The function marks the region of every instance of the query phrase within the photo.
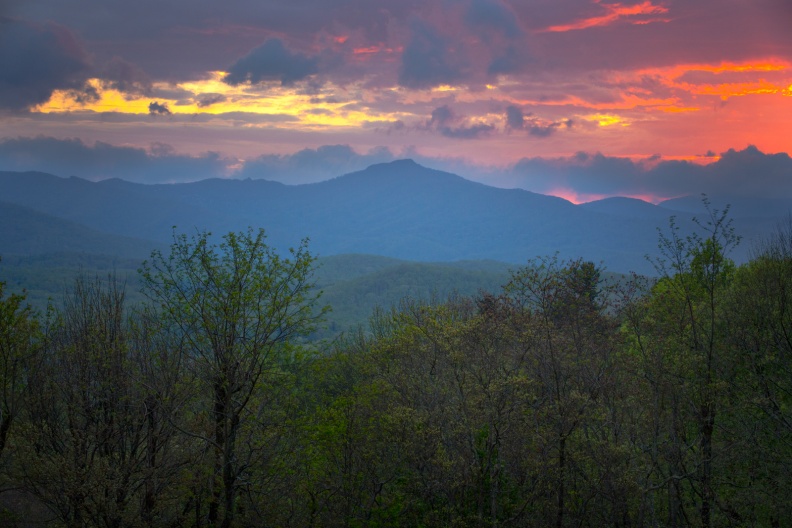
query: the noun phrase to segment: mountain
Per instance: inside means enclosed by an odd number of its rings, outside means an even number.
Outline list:
[[[425,168],[408,159],[371,167],[319,183],[292,186],[264,180],[206,180],[190,184],[145,185],[116,180],[92,182],[37,173],[0,173],[0,195],[4,200],[99,231],[168,243],[175,225],[180,233],[206,229],[216,234],[262,226],[268,233],[268,243],[281,251],[298,244],[302,238],[309,237],[311,251],[324,256],[351,253],[374,254],[392,258],[420,261],[493,260],[521,264],[536,256],[558,254],[563,258],[581,257],[603,263],[613,271],[653,272],[644,255],[657,253],[657,228],[667,228],[670,215],[675,215],[683,233],[693,228],[692,214],[629,199],[610,199],[578,206],[562,199],[517,189],[501,189],[475,183],[449,173]],[[752,236],[772,227],[773,218],[751,218],[737,226]]]
[[[792,212],[792,205],[788,200],[780,199],[771,199],[718,194],[706,196],[712,207],[722,210],[729,205],[731,214],[739,218],[751,217],[756,218],[776,218],[785,216]],[[658,205],[672,211],[700,215],[706,213],[701,196],[685,196],[664,201]]]
[[[153,249],[161,249],[164,245],[157,242],[105,233],[84,226],[74,222],[36,211],[27,207],[0,201],[0,255],[34,255],[57,252],[77,252],[110,255],[124,258],[147,257]]]
[[[672,215],[678,213],[670,209],[652,204],[648,202],[638,199],[623,197],[612,197],[581,204],[577,207],[593,212],[630,218],[642,218],[666,220]]]

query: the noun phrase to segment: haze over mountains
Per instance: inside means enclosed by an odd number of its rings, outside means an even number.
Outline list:
[[[673,214],[684,233],[693,227],[692,216],[703,212],[700,197],[685,197],[655,205],[635,199],[612,198],[580,205],[558,198],[516,189],[494,188],[447,173],[422,167],[409,159],[385,163],[319,183],[291,186],[264,180],[231,180],[213,179],[192,183],[151,185],[137,184],[115,179],[96,182],[35,172],[0,172],[0,213],[3,227],[0,231],[0,254],[40,254],[67,250],[144,257],[154,248],[162,248],[171,241],[174,225],[179,233],[205,229],[219,235],[232,230],[263,227],[267,231],[270,244],[282,250],[298,244],[302,238],[309,237],[311,251],[320,255],[364,253],[417,261],[446,261],[488,259],[520,264],[536,256],[558,254],[564,257],[602,261],[610,271],[652,273],[644,255],[657,253],[657,228],[666,229]],[[743,200],[715,195],[710,198],[716,208],[731,202],[736,229],[746,240],[732,257],[739,261],[746,259],[751,240],[768,232],[790,209],[791,204],[783,200]]]

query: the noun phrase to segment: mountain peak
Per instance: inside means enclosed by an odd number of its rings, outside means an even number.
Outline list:
[[[362,171],[395,170],[405,170],[426,169],[428,168],[419,164],[410,158],[405,158],[371,165]]]
[[[405,158],[401,159],[395,160],[389,163],[390,165],[407,167],[422,166],[410,158]]]

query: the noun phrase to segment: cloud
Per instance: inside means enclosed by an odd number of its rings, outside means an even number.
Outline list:
[[[384,147],[377,147],[364,154],[359,154],[348,145],[326,145],[313,149],[307,148],[288,155],[264,155],[246,162],[236,177],[241,178],[264,179],[278,181],[289,184],[312,183],[363,169],[373,164],[392,161],[395,157],[391,151]]]
[[[469,126],[462,126],[454,128],[448,127],[440,127],[439,129],[442,135],[450,138],[459,139],[477,139],[495,130],[495,126],[484,123],[477,123]]]
[[[226,101],[227,97],[224,95],[216,93],[202,93],[197,98],[197,105],[202,108],[206,107]]]
[[[571,119],[561,121],[557,121],[544,124],[536,120],[531,120],[527,128],[529,134],[539,137],[548,137],[561,127],[572,128],[573,122]]]
[[[0,110],[19,111],[46,102],[54,90],[58,89],[82,91],[90,71],[88,55],[72,32],[63,26],[53,23],[40,25],[0,16]],[[90,97],[90,91],[85,91],[87,97]]]
[[[488,33],[492,32],[512,39],[520,36],[523,32],[513,11],[502,2],[498,0],[471,0],[470,4],[464,15],[464,21],[469,28],[476,30],[485,37],[489,37]]]
[[[522,110],[518,107],[513,105],[506,106],[506,121],[508,129],[519,130],[523,129],[525,121],[524,115]]]
[[[159,183],[192,181],[227,176],[230,162],[215,153],[208,153],[198,156],[177,155],[168,145],[154,144],[149,152],[141,148],[115,146],[101,141],[90,146],[77,139],[59,139],[41,136],[34,138],[13,138],[0,141],[0,170],[19,171],[35,170],[65,177],[72,175],[91,180],[100,180],[110,178],[119,178],[129,181],[143,183]]]
[[[503,51],[493,57],[487,67],[487,74],[491,76],[495,76],[503,74],[511,74],[519,72],[527,61],[514,45],[510,45]]]
[[[70,95],[74,98],[75,102],[82,104],[87,104],[99,101],[101,97],[98,90],[93,86],[87,83],[80,89],[70,91]]]
[[[465,123],[464,117],[458,116],[452,111],[448,105],[444,105],[433,110],[430,118],[421,128],[425,130],[434,130],[446,137],[454,139],[477,139],[494,131],[495,127],[493,125],[481,122],[476,122],[469,124]]]
[[[789,30],[790,8],[786,0],[760,0],[730,3],[727,10],[716,0],[593,1],[589,0],[446,0],[441,2],[365,0],[303,0],[297,8],[279,1],[239,0],[222,8],[205,0],[186,3],[182,1],[152,3],[142,10],[139,3],[112,2],[110,6],[100,0],[37,0],[17,3],[12,12],[17,16],[39,21],[55,20],[77,32],[100,64],[116,55],[140,67],[157,81],[183,81],[223,69],[274,35],[310,56],[337,39],[347,39],[348,47],[405,49],[415,37],[410,29],[416,19],[446,36],[443,40],[457,48],[469,42],[460,59],[442,62],[453,70],[488,71],[493,74],[517,72],[515,60],[530,51],[538,69],[548,65],[556,69],[604,69],[615,70],[689,62],[716,62],[769,56],[788,57],[792,35]],[[399,62],[385,63],[378,54],[356,71],[358,80],[373,73],[381,76],[379,87],[398,74]],[[469,48],[489,47],[491,41],[508,40],[512,51],[500,47],[481,54]],[[561,28],[587,25],[591,30],[541,32],[550,27]],[[480,41],[469,45],[471,35]],[[646,23],[670,19],[667,23]]]
[[[148,107],[150,115],[171,115],[172,113],[168,107],[166,103],[161,103],[154,101],[150,102]]]
[[[26,121],[33,124],[38,128],[45,128],[51,125],[56,125],[61,129],[67,131],[77,129],[81,123],[90,122],[99,122],[104,125],[113,124],[134,124],[147,125],[151,122],[148,114],[117,112],[95,112],[91,110],[76,110],[65,113],[52,113],[46,114],[34,113],[26,116]],[[176,113],[168,115],[168,122],[172,124],[208,124],[214,126],[230,126],[236,128],[242,125],[257,125],[296,122],[299,118],[291,114],[274,113],[270,114],[236,111],[220,113]]]
[[[528,114],[527,116],[523,113],[522,109],[514,105],[510,105],[506,107],[505,113],[506,131],[521,130],[525,130],[531,135],[543,138],[548,137],[561,127],[571,128],[573,124],[572,120],[568,119],[559,121],[545,122]]]
[[[581,152],[562,158],[525,158],[508,167],[496,168],[477,165],[463,159],[424,156],[414,146],[397,152],[382,146],[360,153],[348,145],[328,145],[300,150],[290,154],[267,154],[245,161],[239,168],[239,160],[226,158],[211,152],[195,156],[178,154],[170,145],[155,142],[147,149],[115,146],[101,141],[89,146],[78,139],[58,139],[43,136],[34,138],[9,138],[0,140],[0,170],[19,171],[35,170],[63,176],[74,175],[91,180],[117,178],[140,183],[186,182],[221,177],[264,179],[291,184],[313,183],[363,169],[373,164],[409,157],[426,166],[455,173],[467,178],[498,187],[520,188],[546,195],[564,191],[589,200],[610,196],[630,196],[659,201],[670,198],[705,193],[715,198],[737,197],[785,201],[787,208],[792,200],[792,160],[787,153],[767,154],[754,147],[723,152],[717,162],[704,165],[688,161],[666,160],[653,156],[638,160]],[[435,115],[441,121],[455,118],[442,110]]]
[[[445,126],[456,119],[452,111],[448,105],[444,105],[433,110],[431,116],[429,123],[430,125],[441,126]]]
[[[152,83],[150,77],[141,69],[135,65],[121,58],[116,56],[106,63],[100,70],[100,76],[103,82],[105,88],[116,90],[128,96],[133,98],[152,95]]]
[[[465,75],[465,60],[455,52],[449,41],[427,23],[421,20],[415,20],[412,25],[411,39],[404,48],[401,59],[401,65],[398,76],[398,83],[402,86],[414,89],[425,89],[447,84],[455,84],[463,79]]]
[[[656,5],[647,0],[641,3],[627,6],[618,3],[610,4],[595,2],[598,6],[603,8],[606,13],[586,18],[577,20],[570,23],[557,25],[546,28],[545,31],[552,32],[562,32],[587,29],[589,28],[605,26],[625,20],[632,24],[644,25],[651,22],[660,21],[667,22],[667,18],[662,18],[652,15],[665,15],[670,10],[664,6]]]
[[[547,193],[559,189],[567,190],[584,197],[621,196],[653,197],[655,201],[682,196],[706,193],[713,196],[792,200],[792,160],[786,153],[766,154],[751,146],[739,151],[731,149],[721,155],[718,161],[705,165],[683,160],[663,160],[655,156],[635,161],[628,158],[609,157],[599,153],[593,154],[580,153],[566,158],[525,158],[500,174],[489,176],[507,185],[515,185],[534,192]]]
[[[223,80],[230,85],[237,85],[245,83],[257,84],[261,82],[272,81],[280,81],[281,85],[287,86],[318,73],[318,58],[287,49],[282,40],[275,38],[269,40],[232,64]]]

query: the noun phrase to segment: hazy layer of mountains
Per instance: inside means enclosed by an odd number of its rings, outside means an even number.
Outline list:
[[[96,182],[32,172],[0,172],[0,255],[29,255],[73,251],[132,257],[146,257],[152,249],[168,247],[175,226],[179,233],[205,229],[219,235],[232,230],[264,227],[271,245],[281,249],[297,245],[302,238],[309,237],[311,251],[322,256],[361,253],[418,261],[450,261],[487,259],[520,264],[536,256],[558,253],[563,257],[580,257],[602,263],[611,271],[652,273],[644,255],[657,253],[657,228],[666,229],[672,214],[684,232],[692,228],[692,215],[702,213],[701,197],[685,197],[655,205],[634,199],[613,198],[580,205],[523,190],[488,187],[448,173],[425,168],[409,160],[400,160],[313,184],[291,186],[264,180],[208,180],[187,184],[143,185],[115,179]],[[714,195],[710,197],[716,208],[730,202],[736,229],[746,240],[733,256],[738,262],[746,258],[752,240],[771,230],[792,206],[787,202],[750,201]]]

